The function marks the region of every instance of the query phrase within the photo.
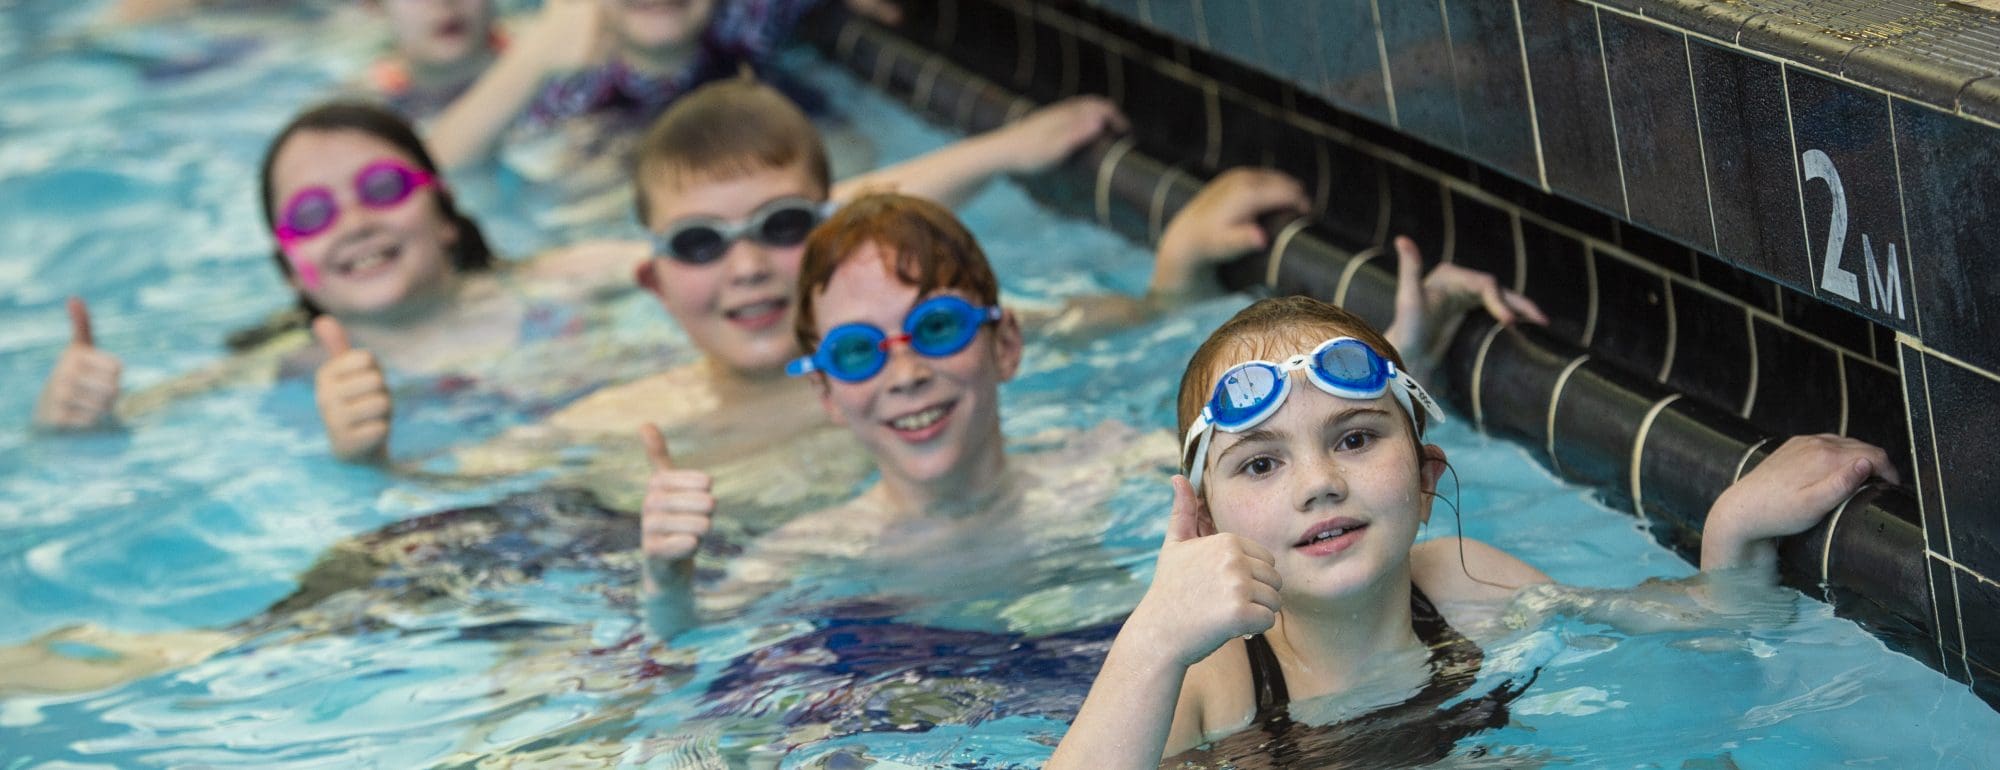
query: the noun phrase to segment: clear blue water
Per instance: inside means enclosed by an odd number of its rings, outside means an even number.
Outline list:
[[[416,766],[522,762],[583,765],[851,767],[857,758],[904,766],[1031,766],[1044,758],[1087,688],[1115,622],[1144,592],[1168,501],[1163,472],[1138,472],[1081,489],[1101,499],[1077,531],[1032,537],[976,585],[917,596],[895,590],[863,561],[803,567],[795,584],[693,633],[672,652],[635,643],[630,562],[555,564],[532,580],[494,579],[439,602],[379,607],[377,624],[322,633],[270,630],[202,662],[94,693],[0,700],[0,766]],[[430,511],[489,503],[535,485],[534,479],[467,487],[429,484],[329,462],[303,383],[234,387],[171,405],[116,433],[46,437],[23,427],[42,380],[68,334],[62,298],[77,293],[92,301],[99,345],[124,357],[128,394],[220,359],[220,339],[286,304],[255,210],[255,169],[267,137],[297,109],[353,73],[371,50],[358,20],[216,19],[74,43],[91,11],[46,0],[0,6],[0,253],[0,475],[0,644],[83,621],[130,634],[232,626],[289,594],[317,557],[342,540]],[[1505,727],[1463,740],[1455,765],[1977,767],[2000,755],[2000,718],[1964,690],[1802,597],[1796,622],[1775,629],[1633,636],[1557,619],[1493,647],[1541,671]],[[1612,587],[1692,572],[1626,516],[1551,478],[1526,450],[1469,432],[1459,420],[1437,434],[1461,474],[1464,533],[1513,551],[1566,583]],[[1033,340],[1022,376],[1005,390],[1006,429],[1018,454],[1098,445],[1100,422],[1164,433],[1181,364],[1203,335],[1243,302],[1230,298],[1080,345]],[[1018,303],[1048,305],[1065,296],[1143,287],[1148,254],[1110,234],[1040,209],[1013,185],[994,185],[964,211]],[[420,403],[398,413],[397,440],[437,447],[473,441],[530,419],[537,402]],[[833,72],[814,76],[849,114],[866,116],[875,159],[892,162],[951,139]],[[526,255],[559,239],[507,208],[506,180],[459,179],[503,252]],[[606,308],[615,342],[685,361],[685,345],[651,301],[633,296]],[[630,233],[628,221],[577,224],[561,235]],[[600,380],[635,373],[605,359]]]

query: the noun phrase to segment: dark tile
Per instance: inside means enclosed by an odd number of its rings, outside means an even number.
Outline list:
[[[1074,93],[1107,96],[1112,95],[1112,76],[1108,54],[1093,36],[1076,34],[1071,30],[1064,29],[1059,32],[1065,56],[1073,55],[1076,67]]]
[[[1540,215],[1552,221],[1608,243],[1615,243],[1619,240],[1620,222],[1617,218],[1586,205],[1569,200],[1558,195],[1551,195],[1531,190],[1526,196],[1515,200],[1524,210]]]
[[[1655,381],[1665,369],[1668,336],[1667,279],[1609,255],[1598,254],[1595,259],[1595,276],[1598,289],[1597,319],[1589,346],[1604,358],[1618,363],[1634,374]]]
[[[1441,262],[1447,222],[1443,209],[1444,193],[1442,186],[1435,180],[1409,172],[1392,165],[1389,169],[1390,213],[1388,238],[1392,239],[1400,235],[1412,238],[1422,253],[1427,268]]]
[[[1151,65],[1151,60],[1125,57],[1121,63],[1124,87],[1122,108],[1131,119],[1133,132],[1146,152],[1162,159],[1177,163],[1187,160],[1199,160],[1205,149],[1207,132],[1203,90],[1176,73],[1170,73]]]
[[[1677,285],[1673,287],[1674,299],[1675,338],[1674,358],[1665,384],[1728,414],[1740,415],[1749,395],[1752,356],[1748,315],[1743,307],[1691,286]]]
[[[1960,570],[1956,575],[1964,637],[1964,648],[1975,667],[1973,671],[1975,677],[1990,673],[1990,669],[2000,665],[2000,585],[1995,584],[1991,575]]]
[[[1908,407],[1904,402],[1901,378],[1896,370],[1881,366],[1865,356],[1844,356],[1842,360],[1848,396],[1846,435],[1883,448],[1904,481],[1913,483],[1915,478],[1908,422]]]
[[[1554,447],[1559,471],[1573,480],[1606,486],[1604,491],[1616,507],[1629,508],[1629,467],[1640,423],[1658,396],[1632,387],[1632,378],[1612,363],[1595,357],[1578,368],[1567,381],[1554,407]]]
[[[1784,290],[1776,283],[1710,255],[1697,253],[1696,262],[1697,279],[1702,283],[1725,293],[1748,306],[1769,313],[1776,314],[1780,312],[1779,293]]]
[[[1815,278],[1814,293],[1824,300],[1847,307],[1900,330],[1916,332],[1916,315],[1908,305],[1913,295],[1908,264],[1898,261],[1898,243],[1906,243],[1887,97],[1794,69],[1788,71],[1789,94],[1800,167],[1809,253],[1819,255],[1810,262]]]
[[[953,4],[955,12],[941,15],[941,21],[956,24],[948,30],[950,43],[944,50],[950,58],[983,77],[998,83],[1011,83],[1017,66],[1018,36],[1017,15],[1012,9],[995,3],[960,0]]]
[[[1325,74],[1325,80],[1318,92],[1335,105],[1386,125],[1392,124],[1381,63],[1381,49],[1370,0],[1329,0],[1322,3],[1318,11],[1319,28],[1315,32],[1318,43],[1319,60]]]
[[[1658,414],[1646,435],[1639,464],[1640,486],[1636,493],[1647,510],[1664,514],[1679,525],[1676,540],[1698,545],[1698,534],[1713,501],[1732,483],[1735,466],[1745,446],[1754,444],[1762,438],[1730,413],[1689,397],[1672,402]]]
[[[1958,99],[1959,108],[1967,115],[1987,121],[2000,122],[2000,74],[1983,78],[1969,83],[1960,91]]]
[[[1829,305],[1810,296],[1786,289],[1783,293],[1781,314],[1786,323],[1838,346],[1865,356],[1869,354],[1873,336],[1869,321],[1842,308]]]
[[[1324,0],[1255,0],[1256,20],[1263,54],[1261,58],[1267,70],[1313,93],[1320,93],[1327,76],[1320,61],[1321,8]]]
[[[1140,6],[1145,22],[1164,33],[1187,42],[1201,42],[1206,35],[1199,22],[1196,6],[1202,0],[1141,0]]]
[[[1457,150],[1464,146],[1464,131],[1460,116],[1451,44],[1448,38],[1441,3],[1377,3],[1389,71],[1389,81],[1397,124],[1401,129],[1437,146]]]
[[[1993,257],[2000,254],[2000,189],[2000,131],[1899,100],[1894,111],[1909,242],[1902,267],[1915,278],[1914,303],[1922,312],[1923,339],[1930,346],[1989,369],[2000,369],[2000,267]]]
[[[1260,20],[1262,0],[1199,0],[1202,19],[1205,25],[1207,48],[1216,54],[1262,72],[1272,72],[1266,49],[1262,39],[1263,29]]]
[[[1142,0],[1093,0],[1092,5],[1102,10],[1116,14],[1135,22],[1141,20],[1139,9]],[[920,7],[930,5],[929,3],[912,3],[912,7]]]
[[[1717,239],[1717,254],[1731,263],[1798,289],[1810,289],[1811,279],[1799,205],[1797,165],[1789,129],[1782,72],[1779,65],[1695,40],[1690,49]]]
[[[1215,171],[1242,166],[1269,167],[1275,162],[1274,146],[1276,129],[1273,118],[1263,110],[1226,93],[1218,97],[1221,136],[1217,147],[1219,164]]]
[[[1553,189],[1603,209],[1623,214],[1626,210],[1594,6],[1569,0],[1518,0],[1519,9],[1548,185]]]
[[[1591,314],[1590,257],[1583,243],[1524,219],[1521,225],[1527,275],[1523,293],[1535,301],[1550,318],[1549,332],[1562,339],[1580,344]]]
[[[1023,87],[1015,87],[1017,92],[1038,102],[1045,103],[1076,94],[1079,79],[1078,66],[1079,55],[1074,47],[1076,39],[1064,30],[1044,20],[1038,19],[1032,23],[1029,42],[1033,47],[1029,82]]]
[[[1269,123],[1268,150],[1272,167],[1290,175],[1300,183],[1318,211],[1325,211],[1327,200],[1331,193],[1331,177],[1330,158],[1322,145],[1323,137],[1317,132],[1309,129],[1304,121],[1289,116]]]
[[[2000,414],[1994,407],[2000,403],[2000,381],[1991,374],[1968,369],[1926,353],[1925,370],[1929,386],[1927,395],[1938,462],[1942,509],[1948,517],[1952,558],[1962,565],[1988,576],[2000,574],[2000,507],[1993,502],[2000,499],[2000,469],[1992,459],[2000,454]]]
[[[1873,356],[1876,361],[1892,368],[1898,367],[1900,360],[1897,351],[1897,338],[1894,330],[1884,326],[1871,324],[1874,347],[1872,351]]]
[[[1525,71],[1522,64],[1519,29],[1512,3],[1452,2],[1445,4],[1454,60],[1461,119],[1465,132],[1464,149],[1471,156],[1518,179],[1541,183]]]
[[[1750,417],[1752,423],[1773,436],[1838,432],[1840,400],[1839,365],[1833,349],[1799,336],[1791,330],[1760,318],[1754,321],[1758,360],[1757,392]]]
[[[1350,249],[1358,249],[1381,242],[1386,229],[1388,171],[1387,164],[1377,158],[1334,141],[1329,140],[1322,143],[1329,157],[1330,179],[1328,199],[1322,218],[1336,243]]]
[[[1702,148],[1694,106],[1686,37],[1680,33],[1613,13],[1599,14],[1604,43],[1631,221],[1700,249],[1714,250],[1714,235],[1703,168],[1689,159],[1699,159]]]
[[[1446,256],[1454,263],[1493,275],[1502,287],[1514,286],[1517,264],[1512,215],[1508,212],[1454,192],[1451,196],[1453,239],[1452,253]]]
[[[1617,228],[1617,244],[1620,249],[1649,263],[1684,277],[1694,277],[1695,261],[1693,252],[1685,245],[1640,227],[1621,222]]]
[[[1926,559],[1932,590],[1933,606],[1937,616],[1937,629],[1942,655],[1940,671],[1955,680],[1966,681],[1969,675],[1960,651],[1964,649],[1960,620],[1960,606],[1957,584],[1957,569],[1948,562],[1930,556]]]
[[[1914,489],[1919,499],[1927,545],[1934,552],[1950,557],[1951,549],[1942,503],[1942,493],[1937,476],[1937,465],[1923,355],[1917,348],[1899,344],[1897,348],[1901,361],[1900,370],[1910,432],[1910,452],[1916,463],[1914,476],[1905,478],[1905,483]]]

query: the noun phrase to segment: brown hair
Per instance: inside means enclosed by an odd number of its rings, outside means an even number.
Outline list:
[[[1210,397],[1222,367],[1253,359],[1278,360],[1305,351],[1333,337],[1346,336],[1360,340],[1395,365],[1398,371],[1407,371],[1399,352],[1385,337],[1362,318],[1338,306],[1303,296],[1265,298],[1249,305],[1215,330],[1193,354],[1181,380],[1177,410],[1178,436],[1184,436]],[[1427,425],[1422,408],[1407,416],[1414,422],[1413,443]],[[1182,457],[1184,467],[1191,458]]]
[[[676,101],[649,128],[639,148],[634,169],[635,200],[639,222],[649,226],[649,189],[664,181],[677,185],[693,177],[730,178],[760,171],[800,166],[824,194],[831,187],[829,166],[822,138],[807,116],[781,92],[745,76],[699,87]]]
[[[962,290],[981,305],[997,305],[1000,285],[983,251],[966,228],[945,207],[925,199],[893,193],[868,194],[846,204],[812,232],[806,244],[799,276],[798,312],[795,319],[795,335],[802,351],[811,352],[820,339],[813,298],[827,287],[834,272],[868,244],[874,243],[902,281],[917,287],[921,297],[942,289]]]

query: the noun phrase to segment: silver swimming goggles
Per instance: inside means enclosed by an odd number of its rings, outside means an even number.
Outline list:
[[[1347,399],[1366,400],[1391,392],[1416,426],[1414,404],[1421,404],[1431,425],[1445,421],[1440,407],[1416,381],[1358,339],[1342,336],[1325,341],[1309,353],[1295,356],[1281,363],[1254,360],[1233,366],[1221,375],[1213,394],[1185,436],[1182,456],[1190,458],[1187,470],[1191,486],[1199,491],[1211,438],[1215,429],[1236,434],[1264,422],[1282,406],[1290,392],[1291,372],[1303,370],[1311,383],[1323,392]]]

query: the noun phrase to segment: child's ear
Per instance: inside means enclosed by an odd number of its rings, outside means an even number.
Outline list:
[[[646,291],[658,297],[662,296],[654,259],[646,259],[635,266],[633,278],[636,284]]]
[[[1196,510],[1195,515],[1197,536],[1204,537],[1218,534],[1219,530],[1215,524],[1212,515],[1206,502],[1205,494],[1197,493],[1195,498]]]
[[[1438,483],[1447,465],[1446,454],[1442,448],[1433,444],[1424,444],[1421,450],[1420,464],[1421,482],[1421,493],[1429,500],[1435,500]],[[1431,506],[1427,504],[1423,506],[1422,519],[1426,524],[1431,513]]]
[[[994,342],[999,364],[1002,382],[1010,380],[1016,375],[1023,356],[1024,341],[1018,319],[1013,311],[1003,309],[1001,318],[996,322]]]
[[[823,410],[833,425],[845,427],[847,423],[844,417],[831,399],[830,386],[826,374],[819,372],[812,372],[808,377],[818,397]]]

